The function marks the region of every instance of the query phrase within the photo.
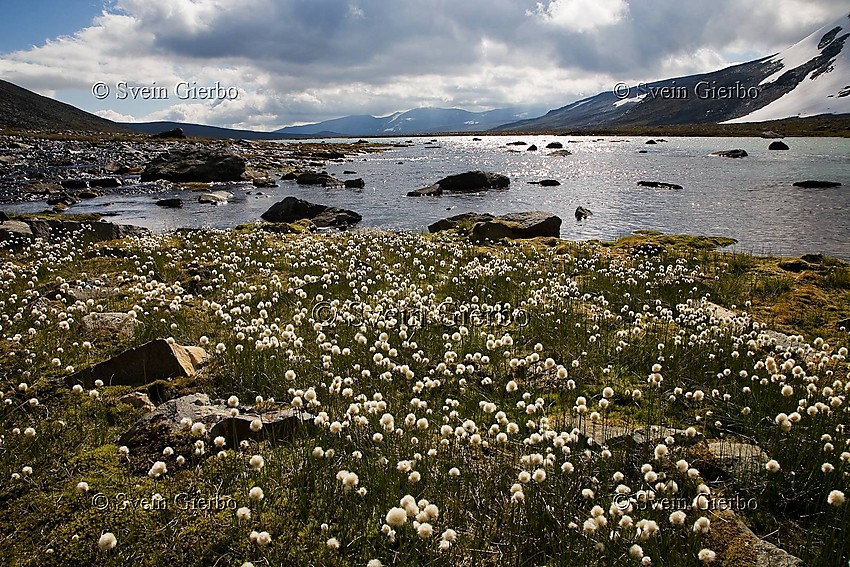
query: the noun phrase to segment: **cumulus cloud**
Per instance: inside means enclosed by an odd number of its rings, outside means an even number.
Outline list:
[[[529,11],[528,15],[535,15],[544,22],[579,33],[587,32],[619,22],[628,11],[630,5],[624,0],[551,0],[548,4],[538,3],[534,11]]]
[[[474,111],[525,103],[554,108],[611,87],[616,81],[646,81],[718,69],[734,61],[773,54],[847,12],[845,0],[716,0],[710,3],[675,0],[406,0],[137,0],[117,0],[88,26],[71,36],[56,38],[42,45],[0,55],[0,76],[44,94],[72,90],[88,92],[94,82],[169,85],[184,81],[239,88],[238,100],[170,100],[167,108],[142,101],[91,100],[85,109],[144,119],[168,119],[259,129],[362,113],[381,115],[418,106],[463,107]]]
[[[96,111],[93,113],[103,118],[117,122],[131,122],[136,120],[136,117],[127,114],[123,114],[110,109]]]

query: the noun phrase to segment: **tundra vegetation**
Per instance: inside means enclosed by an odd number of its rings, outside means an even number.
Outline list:
[[[575,243],[553,239],[477,244],[453,231],[430,235],[365,230],[331,234],[272,234],[258,226],[232,231],[183,231],[91,245],[74,236],[0,252],[0,502],[0,556],[11,565],[667,565],[755,565],[760,543],[753,532],[813,566],[846,565],[850,554],[848,394],[847,331],[838,322],[849,315],[850,269],[841,261],[815,257],[784,270],[781,260],[719,250],[728,240],[640,233],[615,243]],[[143,446],[123,447],[117,440],[150,410],[125,402],[133,391],[146,393],[157,403],[189,394],[207,394],[232,412],[294,410],[304,421],[285,438],[266,437],[263,421],[252,425],[257,436],[237,442],[211,436],[203,422],[186,423],[170,444],[152,435]],[[198,373],[150,385],[68,384],[66,377],[157,338],[206,349],[211,359]],[[82,323],[87,314],[120,313],[135,322],[126,334]]]

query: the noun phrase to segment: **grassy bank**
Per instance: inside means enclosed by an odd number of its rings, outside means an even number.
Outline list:
[[[742,524],[813,566],[846,565],[850,554],[850,504],[840,504],[848,490],[847,335],[836,323],[850,315],[850,278],[847,264],[824,258],[800,259],[801,264],[716,250],[728,240],[643,233],[614,243],[575,243],[551,239],[480,246],[454,234],[424,235],[369,231],[324,235],[305,233],[279,235],[249,228],[237,231],[190,231],[88,247],[71,240],[2,254],[0,376],[4,404],[0,408],[0,557],[12,565],[243,565],[652,565],[755,564],[755,547]],[[134,388],[113,385],[77,392],[55,380],[157,337],[206,348],[213,358],[198,375],[156,388],[160,399],[196,392],[270,409],[297,409],[319,418],[284,442],[264,440],[220,446],[201,431],[188,429],[174,446],[157,442],[125,453],[116,442],[145,412],[118,400]],[[131,337],[81,324],[86,313],[131,311],[138,325]],[[749,501],[735,519],[715,506],[691,506],[697,496]],[[742,442],[760,448],[761,456],[724,461]],[[766,333],[768,328],[803,336],[790,338]]]

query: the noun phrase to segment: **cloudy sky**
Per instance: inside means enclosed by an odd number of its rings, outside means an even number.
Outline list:
[[[850,11],[848,0],[468,0],[5,0],[0,46],[0,78],[115,120],[173,120],[260,130],[354,114],[384,115],[421,106],[456,107],[475,111],[517,105],[551,109],[610,88],[618,81],[633,83],[709,71],[778,52]],[[217,85],[224,89],[214,94],[191,89]],[[158,87],[150,93],[130,91],[129,87]]]

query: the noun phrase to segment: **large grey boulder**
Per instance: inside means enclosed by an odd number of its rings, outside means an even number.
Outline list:
[[[407,192],[407,196],[411,197],[432,196],[438,196],[442,195],[443,191],[439,184],[434,184]]]
[[[179,139],[186,138],[186,136],[183,129],[179,127],[173,129],[164,131],[151,135],[152,138],[169,139]]]
[[[128,446],[132,451],[139,447],[160,452],[164,446],[175,445],[180,437],[185,437],[190,434],[181,422],[186,419],[194,423],[199,422],[205,425],[207,432],[205,437],[208,442],[219,436],[225,437],[227,447],[232,448],[244,440],[282,440],[291,439],[296,430],[303,426],[312,426],[314,417],[308,413],[291,410],[262,411],[254,407],[229,408],[223,401],[213,401],[205,394],[192,394],[170,400],[162,404],[151,413],[142,418],[120,437],[119,443]],[[262,422],[262,428],[256,431],[251,430],[251,422],[258,419]],[[150,447],[152,442],[158,443],[156,447]],[[235,408],[237,415],[233,416]]]
[[[561,219],[551,213],[539,211],[530,211],[504,215],[488,221],[478,223],[473,226],[472,233],[473,239],[496,241],[504,238],[515,239],[523,239],[539,237],[560,237]]]
[[[219,205],[228,203],[233,196],[231,192],[221,191],[214,191],[201,194],[198,198],[198,203],[203,203]]]
[[[309,218],[317,227],[331,227],[342,228],[356,224],[362,220],[362,216],[353,211],[313,203],[290,196],[276,203],[260,217],[264,220],[275,223],[287,223]]]
[[[22,221],[12,220],[0,221],[0,247],[8,247],[17,248],[25,245],[33,241],[35,237],[32,230],[28,224]]]
[[[145,236],[151,234],[148,229],[131,225],[123,225],[100,221],[69,221],[58,219],[25,219],[21,221],[6,221],[0,224],[0,242],[9,241],[22,242],[36,238],[51,239],[57,239],[69,236],[73,233],[79,233],[86,239],[92,241],[101,241],[118,239],[136,236]]]
[[[81,321],[84,329],[89,333],[101,332],[105,331],[122,339],[127,340],[134,338],[137,328],[142,324],[136,318],[125,312],[93,312],[84,316]]]
[[[300,185],[320,185],[326,188],[338,188],[345,187],[345,183],[342,181],[326,173],[320,173],[306,172],[308,173],[303,173],[296,178],[296,183]]]
[[[489,221],[495,219],[494,215],[469,212],[442,219],[428,226],[429,232],[434,233],[438,232],[466,226],[470,227],[476,223]]]
[[[580,205],[575,211],[575,216],[577,221],[581,221],[593,215],[592,211]]]
[[[203,182],[226,181],[240,181],[245,171],[245,162],[244,158],[224,149],[212,147],[185,147],[172,149],[158,156],[147,165],[141,175],[141,181],[152,181],[160,179],[164,179],[175,182]]]
[[[140,386],[159,380],[173,378],[193,376],[209,357],[205,350],[199,347],[185,347],[159,338],[124,352],[106,361],[67,376],[64,381],[68,385],[81,384],[90,389],[96,380],[102,380],[105,385],[119,385]]]
[[[734,159],[738,159],[743,158],[748,156],[748,154],[745,150],[739,149],[734,149],[732,150],[725,150],[713,152],[711,155],[714,156],[730,158]]]
[[[510,179],[503,175],[491,172],[477,171],[472,171],[443,178],[438,183],[444,191],[455,192],[474,192],[487,189],[502,188],[507,188],[510,184]]]
[[[409,192],[407,196],[436,196],[440,195],[444,192],[477,192],[491,189],[506,188],[510,185],[510,179],[503,175],[491,172],[477,171],[472,171],[446,177],[434,184],[420,189]]]

